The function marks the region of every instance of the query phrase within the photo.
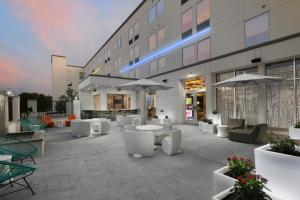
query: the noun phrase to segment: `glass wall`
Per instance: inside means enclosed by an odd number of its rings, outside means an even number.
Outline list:
[[[281,77],[288,80],[286,80],[280,83],[269,85],[267,87],[267,121],[269,126],[271,127],[288,128],[294,124],[295,112],[296,107],[295,100],[294,75],[293,60],[287,61],[268,65],[266,69],[266,74],[270,76],[276,76]]]
[[[246,86],[236,87],[235,92],[236,118],[244,119],[246,120],[246,124],[257,124],[258,122],[257,108],[259,107],[257,106],[258,100],[258,88],[255,84],[250,86]],[[236,75],[239,75],[244,73],[251,74],[257,74],[257,67],[253,68],[250,68],[236,71]]]
[[[227,87],[225,88],[217,88],[217,109],[218,113],[220,113],[222,118],[222,122],[223,124],[227,124],[227,120],[230,118],[234,118],[234,88]],[[233,71],[230,72],[228,72],[216,75],[216,81],[219,82],[226,80],[235,76]]]

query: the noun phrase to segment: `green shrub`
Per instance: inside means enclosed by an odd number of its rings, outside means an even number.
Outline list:
[[[295,128],[300,128],[300,122],[298,122],[297,124],[296,122]]]
[[[243,175],[251,173],[251,172],[254,168],[254,166],[251,160],[241,157],[234,156],[227,158],[229,170],[228,175],[232,177],[232,178],[236,178]]]
[[[292,140],[288,138],[273,135],[269,135],[267,136],[266,137],[266,141],[270,144],[271,150],[272,151],[285,154],[291,155],[295,155],[299,156],[300,154],[300,152],[296,150],[296,147],[300,145],[297,144]]]

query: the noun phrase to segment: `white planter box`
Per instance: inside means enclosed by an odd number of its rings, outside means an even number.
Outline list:
[[[289,130],[289,137],[294,140],[300,140],[300,128],[298,128],[290,127]]]
[[[217,126],[213,124],[210,124],[207,123],[203,124],[203,132],[213,133],[217,133]]]
[[[213,123],[214,124],[218,125],[222,125],[221,118],[221,114],[208,114],[208,119],[212,119]]]
[[[300,200],[300,157],[283,154],[274,152],[268,151],[270,149],[270,145],[268,144],[261,147],[256,148],[254,151],[255,155],[256,174],[261,175],[268,180],[267,186],[272,192],[276,196],[281,199],[286,200]]]
[[[233,189],[233,187],[229,187],[231,188],[228,188],[217,194],[212,197],[212,200],[222,200],[230,194],[233,192],[229,192]],[[289,200],[287,199],[280,199],[274,196],[274,194],[270,192],[267,192],[267,193],[271,198],[273,200]]]
[[[237,179],[235,179],[224,174],[227,173],[229,171],[229,167],[227,166],[226,166],[214,171],[213,178],[214,190],[214,194],[217,194],[225,190],[226,189],[234,186],[235,182],[237,182]]]
[[[203,131],[203,128],[204,124],[208,124],[206,123],[207,122],[199,121],[199,127],[198,125],[199,129],[199,130]]]

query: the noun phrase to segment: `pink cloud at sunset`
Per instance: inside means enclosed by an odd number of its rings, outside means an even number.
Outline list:
[[[24,78],[25,74],[23,70],[19,69],[16,64],[12,61],[6,58],[0,57],[0,64],[1,68],[0,79],[0,85],[5,86],[5,85],[8,86],[8,85],[16,83],[16,81],[21,79]]]
[[[96,13],[95,9],[84,1],[60,1],[38,0],[40,1],[32,0],[25,0],[21,1],[17,0],[11,0],[7,1],[12,8],[14,15],[26,21],[31,27],[33,31],[37,36],[49,50],[56,52],[63,53],[63,44],[67,43],[73,45],[84,45],[87,36],[85,31],[87,27],[83,27],[78,23],[83,14],[95,17]]]

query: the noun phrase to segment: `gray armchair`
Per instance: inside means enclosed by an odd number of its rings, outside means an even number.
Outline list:
[[[228,127],[228,131],[235,129],[243,129],[245,125],[245,119],[236,119],[230,118],[232,119],[228,119],[227,125]]]
[[[261,134],[261,131],[266,130],[266,124],[259,124],[257,125],[249,125],[242,129],[233,129],[229,130],[228,134],[228,138],[233,141],[245,143],[252,143],[252,144],[256,143],[258,138]]]

